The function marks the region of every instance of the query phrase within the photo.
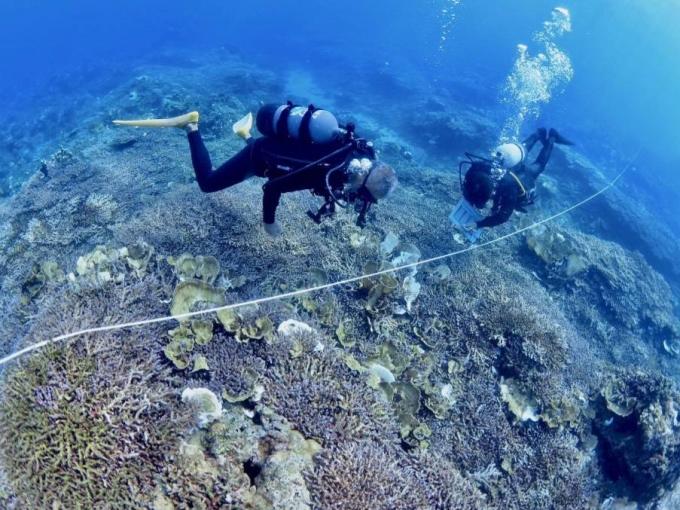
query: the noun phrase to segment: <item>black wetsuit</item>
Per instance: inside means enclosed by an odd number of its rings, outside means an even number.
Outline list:
[[[497,184],[493,200],[491,215],[475,223],[478,228],[495,227],[508,221],[514,211],[526,212],[523,207],[531,204],[533,191],[538,177],[543,173],[550,158],[554,145],[554,140],[549,139],[542,141],[543,147],[535,162],[531,164],[522,164],[519,168],[507,171]],[[490,175],[492,170],[491,166],[487,164],[475,164],[468,172],[485,172]],[[528,155],[535,141],[526,147]]]
[[[374,159],[372,150],[365,152],[357,149],[355,144],[342,139],[324,145],[298,142],[291,139],[282,140],[270,137],[264,137],[250,140],[245,148],[214,171],[209,154],[198,130],[188,134],[193,165],[198,183],[201,190],[208,193],[222,190],[235,185],[253,176],[268,178],[269,182],[264,186],[263,205],[263,222],[270,224],[275,223],[275,215],[282,193],[309,190],[321,196],[327,196],[326,175],[332,171],[330,182],[332,188],[341,188],[347,179],[347,172],[334,170],[345,170],[351,159],[355,157]],[[284,179],[279,178],[333,153],[338,152],[317,165]]]

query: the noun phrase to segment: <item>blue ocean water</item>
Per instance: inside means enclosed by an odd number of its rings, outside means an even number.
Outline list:
[[[474,99],[493,104],[496,92],[513,63],[516,43],[527,42],[556,3],[542,0],[522,0],[509,4],[501,0],[478,2],[431,0],[420,2],[378,0],[371,2],[332,1],[321,6],[312,1],[282,2],[256,0],[236,5],[207,0],[191,3],[176,1],[121,1],[107,6],[79,0],[64,0],[57,3],[4,1],[0,7],[0,47],[4,49],[0,67],[2,97],[11,100],[14,95],[78,68],[95,66],[104,74],[107,67],[152,57],[160,50],[231,46],[267,65],[281,67],[303,65],[312,72],[322,72],[329,64],[327,54],[377,65],[389,61],[395,73],[416,73],[444,84],[451,77],[473,73],[481,78],[481,94]],[[577,69],[572,84],[545,109],[545,113],[602,136],[634,144],[638,143],[669,166],[680,157],[678,122],[680,107],[677,94],[680,72],[676,61],[680,46],[680,36],[676,30],[679,6],[677,0],[603,0],[596,2],[577,0],[565,4],[572,12],[574,30],[562,43]],[[441,45],[442,32],[447,32],[447,40]]]

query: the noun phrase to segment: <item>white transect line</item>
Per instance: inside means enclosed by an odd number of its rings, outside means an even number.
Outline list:
[[[552,221],[582,206],[608,191],[618,182],[634,163],[636,156],[612,181],[599,191],[568,208],[534,223],[497,238],[478,244],[471,245],[463,249],[417,262],[407,264],[322,285],[311,287],[276,295],[174,316],[167,316],[86,329],[62,335],[46,340],[38,342],[5,357],[0,360],[0,367],[29,353],[47,346],[85,335],[131,328],[173,321],[177,321],[206,315],[237,308],[271,302],[329,289],[357,282],[362,280],[417,267],[450,258],[490,246]]]

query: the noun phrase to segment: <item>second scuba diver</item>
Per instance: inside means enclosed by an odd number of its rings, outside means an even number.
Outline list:
[[[271,236],[281,235],[281,228],[276,221],[276,211],[283,193],[308,190],[326,200],[318,212],[307,212],[316,223],[335,212],[336,206],[345,207],[353,206],[358,214],[357,224],[363,227],[369,207],[390,194],[398,184],[396,174],[390,166],[377,160],[375,151],[372,143],[356,136],[352,123],[341,129],[336,119],[329,111],[317,109],[313,106],[305,107],[295,106],[290,102],[285,105],[271,104],[263,106],[257,114],[257,129],[263,136],[256,139],[251,136],[253,117],[250,113],[234,125],[234,132],[246,141],[247,146],[215,170],[198,128],[199,114],[195,112],[171,119],[160,119],[144,121],[113,121],[118,125],[183,128],[187,131],[192,161],[197,181],[201,190],[208,193],[226,189],[254,176],[268,179],[263,188],[263,228]]]
[[[554,129],[547,130],[540,128],[522,143],[506,143],[497,148],[492,159],[488,159],[466,154],[469,160],[461,163],[461,175],[463,165],[470,165],[461,184],[463,196],[467,202],[479,210],[484,209],[487,203],[492,199],[491,214],[475,222],[463,226],[469,232],[482,228],[498,226],[508,221],[514,211],[526,212],[525,206],[533,204],[535,193],[535,185],[538,178],[544,171],[549,161],[555,144],[574,145],[562,136]],[[525,159],[538,141],[543,146],[534,163],[526,163]]]

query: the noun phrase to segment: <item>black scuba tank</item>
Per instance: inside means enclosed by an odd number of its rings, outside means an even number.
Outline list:
[[[257,114],[256,124],[260,133],[265,136],[283,139],[292,139],[308,143],[325,144],[336,140],[343,131],[334,115],[326,110],[317,109],[312,105],[307,107],[297,106],[290,103],[284,105],[268,104],[260,108]]]

